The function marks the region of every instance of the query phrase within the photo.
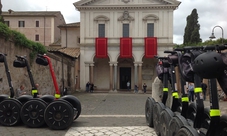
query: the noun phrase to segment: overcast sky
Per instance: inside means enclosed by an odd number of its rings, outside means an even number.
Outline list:
[[[191,12],[195,7],[197,10],[199,18],[200,30],[200,35],[203,41],[208,40],[213,28],[218,25],[222,27],[224,31],[224,38],[226,38],[227,28],[227,21],[226,17],[227,13],[227,0],[177,0],[182,2],[181,3],[177,10],[174,11],[174,33],[173,40],[174,38],[174,43],[181,44],[183,43],[183,37],[184,31],[186,24],[186,17],[191,14]],[[22,0],[2,0],[3,7],[2,11],[6,11],[9,9],[16,11],[61,11],[65,19],[66,23],[79,22],[80,20],[80,14],[75,8],[73,4],[75,2],[79,0]],[[217,38],[221,38],[222,36],[222,30],[218,27],[214,29],[214,33]]]

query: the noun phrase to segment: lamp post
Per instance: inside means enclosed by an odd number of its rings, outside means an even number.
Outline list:
[[[212,39],[216,38],[214,35],[214,29],[217,27],[221,28],[222,32],[222,43],[223,45],[224,33],[223,28],[220,26],[216,26],[212,29],[212,33],[210,37],[208,38]]]

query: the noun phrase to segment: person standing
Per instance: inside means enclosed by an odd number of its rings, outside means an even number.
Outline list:
[[[147,86],[145,82],[143,85],[143,90],[145,94],[146,92],[146,90]]]
[[[94,84],[92,83],[90,83],[90,92],[93,93],[94,89]]]
[[[194,102],[194,83],[191,83],[191,81],[188,85],[189,99],[190,102]]]
[[[206,83],[203,83],[202,81],[201,86],[203,92],[204,100],[206,100],[206,97],[207,87]]]
[[[128,80],[127,84],[127,88],[129,92],[130,86],[130,82]]]
[[[139,86],[135,85],[135,93],[138,93],[138,87]]]
[[[91,91],[89,90],[90,88],[90,84],[89,80],[86,84],[86,92],[87,92]]]

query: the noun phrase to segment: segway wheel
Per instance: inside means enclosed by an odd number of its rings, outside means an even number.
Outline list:
[[[23,105],[28,101],[34,98],[30,95],[23,95],[17,98],[17,100],[19,100],[22,104]]]
[[[210,109],[208,108],[204,108],[204,113],[202,117],[203,117],[203,119],[201,124],[201,128],[204,128],[208,130],[208,129],[210,125],[211,120],[210,115]]]
[[[222,136],[227,136],[227,115],[222,115],[220,118],[220,122],[219,127],[218,127],[216,132],[217,134],[215,135]]]
[[[2,102],[4,100],[9,98],[9,95],[0,95],[0,102]]]
[[[20,111],[22,104],[16,99],[7,99],[3,100],[0,104],[0,124],[4,125],[5,126],[12,126],[17,124],[21,121],[20,116]]]
[[[155,102],[155,101],[153,98],[149,97],[148,97],[146,101],[145,108],[145,110],[146,122],[149,127],[153,127],[154,126],[153,123],[153,109]]]
[[[179,130],[176,135],[177,136],[199,136],[198,132],[192,127],[190,126],[184,126],[180,129]]]
[[[44,116],[44,112],[46,108],[47,105],[46,102],[41,99],[37,98],[30,100],[23,105],[20,112],[21,119],[26,126],[33,128],[37,128],[43,126],[45,123]]]
[[[160,135],[160,131],[163,131],[161,130],[160,129],[160,115],[161,111],[165,109],[165,108],[164,104],[160,102],[156,102],[153,108],[153,121],[154,125],[153,123],[155,131],[157,135]]]
[[[174,115],[174,114],[167,106],[165,109],[161,111],[160,118],[160,132],[161,136],[168,136],[169,127],[169,123],[173,117]]]
[[[197,110],[196,105],[195,103],[191,103],[188,108],[187,115],[188,119],[189,119],[193,122],[194,122],[196,115]]]
[[[69,128],[73,121],[73,108],[71,104],[65,100],[60,99],[58,100],[53,102],[48,105],[45,111],[45,115],[44,118],[46,123],[49,127],[50,128],[56,130],[63,130]]]
[[[56,98],[52,95],[43,95],[43,96],[39,98],[43,100],[47,103],[47,105],[54,101],[55,99]]]
[[[81,112],[81,104],[79,100],[77,100],[79,99],[74,96],[70,95],[66,95],[62,97],[59,99],[63,99],[69,102],[74,108],[74,120],[76,120],[79,116]]]
[[[184,126],[189,125],[189,124],[185,118],[181,115],[180,116],[180,112],[179,114],[175,114],[175,115],[171,120],[169,123],[168,129],[169,127],[168,136],[175,136],[181,127]]]

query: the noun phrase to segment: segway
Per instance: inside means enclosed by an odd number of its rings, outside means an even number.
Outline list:
[[[156,69],[156,70],[158,74],[159,79],[162,81],[163,85],[163,89],[162,102],[157,102],[154,104],[153,111],[153,122],[155,131],[157,135],[167,135],[168,133],[168,129],[166,123],[169,119],[170,120],[173,115],[173,113],[169,108],[165,106],[168,98],[168,91],[169,93],[168,86],[168,81],[170,80],[170,76],[169,69],[170,66],[168,62],[167,57],[157,57],[159,61],[158,62]]]
[[[173,127],[169,125],[169,123],[173,118],[175,116],[176,112],[181,112],[181,104],[179,95],[177,89],[176,84],[177,84],[176,80],[176,76],[175,67],[177,66],[178,62],[178,58],[175,51],[164,51],[164,53],[170,53],[170,55],[168,55],[167,59],[170,66],[169,69],[170,77],[172,93],[172,100],[171,111],[167,106],[161,113],[160,121],[161,125],[161,136],[168,136],[171,131],[170,127]]]
[[[227,122],[226,117],[225,115],[221,117],[220,113],[218,97],[217,90],[217,85],[216,78],[217,78],[222,88],[223,83],[222,85],[223,78],[222,78],[225,72],[226,66],[227,63],[225,62],[226,56],[225,58],[226,53],[221,53],[221,50],[223,50],[227,49],[227,45],[223,45],[217,46],[219,45],[215,46],[208,46],[204,48],[206,52],[198,56],[194,61],[193,68],[194,72],[202,78],[209,79],[210,91],[210,113],[211,121],[209,127],[206,132],[206,136],[222,136],[227,135]],[[226,92],[225,88],[223,88],[224,92]]]
[[[175,102],[179,102],[178,104],[175,104],[175,114],[172,118],[168,125],[169,130],[168,135],[171,136],[176,135],[176,134],[182,127],[187,126],[187,130],[191,132],[192,131],[194,131],[195,130],[191,127],[192,125],[191,121],[187,119],[187,114],[188,110],[189,100],[188,95],[186,89],[186,82],[183,78],[181,72],[182,74],[182,64],[181,59],[180,59],[182,55],[181,52],[174,50],[176,51],[167,51],[172,54],[170,55],[168,55],[168,59],[169,63],[173,66],[178,66],[178,68],[180,75],[181,93],[181,97],[178,97],[181,98],[181,104],[180,104],[180,99],[177,101],[177,98]],[[176,79],[175,81],[173,77],[173,83],[171,84],[176,84]],[[174,71],[173,67],[172,70],[173,71]],[[173,76],[176,78],[174,74]],[[177,111],[176,109],[177,107]]]
[[[47,106],[47,102],[46,102],[42,99],[38,98],[38,91],[35,85],[34,81],[30,67],[26,58],[26,56],[16,56],[16,60],[14,60],[13,65],[14,67],[19,68],[24,68],[26,67],[29,77],[32,88],[31,90],[31,94],[33,95],[29,96],[33,98],[24,103],[22,107],[21,106],[20,115],[21,119],[26,126],[33,128],[42,127],[45,123],[44,116],[44,112]],[[19,97],[18,99],[20,99]]]
[[[20,110],[22,106],[22,103],[18,100],[14,98],[14,90],[12,84],[10,73],[7,62],[6,58],[6,54],[0,53],[0,63],[4,63],[6,75],[7,75],[8,82],[10,90],[10,95],[0,95],[0,124],[4,125],[5,126],[11,126],[16,125],[21,122],[20,115]]]
[[[55,89],[55,93],[56,93],[54,97],[55,97],[54,101],[50,103],[49,104],[45,110],[44,115],[45,113],[44,117],[46,124],[50,127],[48,128],[59,130],[69,128],[72,123],[72,122],[78,118],[81,112],[81,104],[79,100],[74,96],[70,95],[66,95],[62,97],[61,97],[60,93],[56,79],[52,65],[51,60],[47,55],[41,55],[39,54],[36,59],[36,63],[40,65],[46,66],[49,65],[49,67],[53,82]]]

